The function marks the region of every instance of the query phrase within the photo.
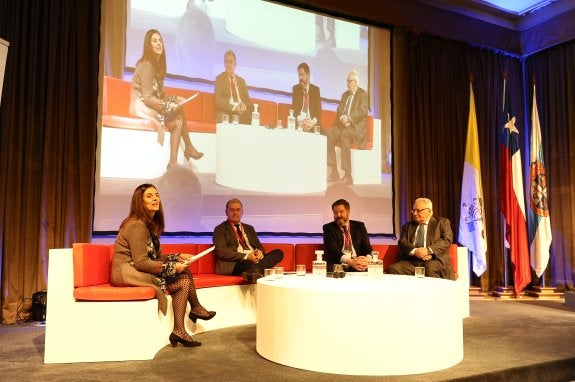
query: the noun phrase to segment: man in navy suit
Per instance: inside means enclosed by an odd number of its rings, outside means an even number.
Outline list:
[[[297,66],[299,83],[293,86],[292,91],[292,108],[294,111],[294,116],[297,118],[301,118],[304,131],[313,132],[314,126],[320,126],[322,108],[320,91],[319,87],[310,83],[310,69],[307,63],[303,62]]]
[[[336,121],[333,127],[329,129],[326,134],[327,138],[327,164],[330,169],[330,174],[327,181],[338,181],[344,184],[353,184],[351,172],[351,145],[355,144],[358,148],[363,149],[367,144],[367,134],[368,112],[369,107],[367,92],[359,87],[359,76],[357,70],[350,70],[347,77],[347,91],[343,93],[336,115]],[[341,168],[344,172],[344,176],[340,179],[336,164],[335,147],[339,142],[341,149]]]
[[[394,274],[414,275],[416,266],[425,267],[425,276],[443,278],[454,280],[454,273],[451,266],[449,250],[453,240],[453,235],[449,219],[434,216],[432,201],[426,198],[419,198],[414,201],[412,212],[414,219],[402,227],[401,235],[398,243],[400,251],[400,259],[390,267],[387,273]]]
[[[333,264],[343,264],[347,271],[366,271],[371,255],[372,249],[367,231],[364,223],[362,222],[349,219],[350,211],[350,205],[345,199],[338,199],[332,205],[332,210],[334,217],[334,221],[323,226],[324,259],[327,263],[328,272],[333,269]]]
[[[230,50],[225,52],[224,57],[224,65],[225,71],[218,75],[215,80],[214,89],[216,116],[216,122],[221,122],[223,113],[229,115],[232,122],[232,115],[239,115],[239,124],[251,124],[252,114],[254,107],[249,96],[246,83],[244,79],[235,73],[236,65],[236,56],[234,52]]]

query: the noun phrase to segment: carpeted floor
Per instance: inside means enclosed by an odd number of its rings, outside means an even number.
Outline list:
[[[44,327],[33,323],[0,326],[0,381],[40,381],[44,382],[77,381],[194,381],[313,381],[501,381],[575,381],[575,309],[568,309],[562,300],[553,301],[484,299],[471,301],[471,317],[464,320],[464,359],[460,364],[445,370],[420,375],[376,377],[347,376],[310,372],[273,363],[259,356],[255,349],[256,339],[256,325],[243,326],[208,332],[195,337],[204,343],[200,348],[165,347],[150,361],[113,362],[45,365],[43,361],[44,337]],[[374,354],[366,355],[367,363]],[[346,361],[343,352],[342,362]]]

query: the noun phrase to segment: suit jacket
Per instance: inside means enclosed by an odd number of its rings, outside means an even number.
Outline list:
[[[360,148],[364,148],[367,144],[367,134],[368,112],[369,108],[368,95],[366,91],[358,87],[352,101],[348,117],[351,119],[351,126],[354,130],[355,142]],[[340,118],[345,112],[345,108],[348,98],[353,94],[349,91],[345,91],[342,95],[340,103],[337,109],[335,125],[341,125]]]
[[[222,113],[230,115],[230,122],[233,115],[238,115],[238,113],[233,112],[233,107],[229,102],[231,95],[230,83],[228,74],[223,72],[216,77],[214,88],[214,92],[216,113],[216,122],[221,122]],[[239,122],[242,124],[251,124],[252,114],[254,107],[248,93],[246,82],[243,78],[236,75],[235,77],[240,99],[246,105],[247,109],[240,117]]]
[[[231,275],[237,262],[243,261],[245,254],[237,251],[239,243],[235,230],[227,220],[215,227],[213,235],[213,243],[215,247],[216,262],[215,267],[215,274]],[[263,253],[264,249],[253,226],[242,222],[241,224],[251,246],[255,249],[259,249]]]
[[[333,268],[333,264],[340,264],[343,253],[342,249],[344,244],[344,240],[343,235],[337,223],[334,221],[323,226],[324,259],[327,263],[327,267],[330,272]],[[368,234],[364,223],[359,221],[350,220],[349,223],[351,240],[357,256],[363,256],[371,254],[372,250],[370,243]]]
[[[321,126],[321,116],[322,110],[320,90],[316,85],[310,84],[309,87],[309,107],[310,119],[316,118],[317,122],[316,125]],[[294,111],[294,116],[299,115],[303,107],[303,86],[300,84],[295,84],[292,89],[292,108]]]
[[[442,264],[442,277],[453,280],[454,276],[450,260],[449,249],[453,240],[453,233],[448,219],[440,217],[432,216],[428,223],[426,238],[426,246],[433,251],[434,258]],[[401,254],[401,260],[406,260],[410,261],[414,258],[408,254],[416,247],[413,244],[418,223],[414,221],[411,221],[402,227],[401,235],[398,243]]]

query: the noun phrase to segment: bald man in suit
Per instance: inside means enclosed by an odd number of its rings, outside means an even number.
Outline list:
[[[451,266],[449,250],[453,240],[453,235],[449,219],[434,216],[432,201],[426,198],[417,198],[414,203],[412,211],[414,219],[403,226],[399,242],[400,254],[399,260],[388,269],[388,273],[393,274],[414,275],[416,266],[425,268],[425,276],[434,277],[454,280],[454,273]]]
[[[326,133],[327,141],[327,164],[330,170],[328,181],[337,182],[344,184],[353,184],[351,164],[351,145],[354,144],[361,149],[365,148],[367,144],[367,136],[368,114],[369,105],[367,92],[363,89],[359,87],[359,73],[355,70],[350,70],[347,77],[347,91],[343,93],[336,115],[336,121],[333,127],[329,128]],[[336,162],[335,147],[338,143],[341,148],[341,168],[344,172],[344,176],[340,180]]]

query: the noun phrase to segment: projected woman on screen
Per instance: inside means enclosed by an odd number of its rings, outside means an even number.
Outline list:
[[[209,320],[215,316],[216,312],[206,310],[200,303],[196,294],[194,281],[187,262],[192,258],[192,254],[162,254],[159,238],[164,229],[164,220],[163,209],[159,194],[155,186],[151,184],[142,184],[135,189],[133,193],[129,215],[121,224],[115,243],[111,271],[111,284],[117,286],[150,286],[155,289],[160,311],[165,315],[167,311],[167,301],[165,293],[167,290],[172,298],[172,305],[174,320],[173,330],[169,337],[170,344],[175,347],[179,343],[186,347],[200,346],[201,343],[192,339],[185,329],[184,322],[187,305],[190,302],[190,309],[189,318],[195,323],[197,319]]]
[[[185,148],[184,153],[186,160],[193,159],[200,159],[204,154],[196,149],[193,145],[188,134],[186,122],[182,107],[180,105],[184,98],[177,96],[169,96],[165,93],[164,82],[166,71],[166,57],[163,40],[160,33],[156,30],[152,29],[146,32],[142,57],[138,60],[132,80],[132,89],[130,107],[130,113],[136,116],[156,121],[156,127],[158,134],[158,142],[163,146],[164,136],[164,129],[170,132],[170,158],[167,166],[168,170],[177,164],[177,156],[181,139],[184,143]]]

